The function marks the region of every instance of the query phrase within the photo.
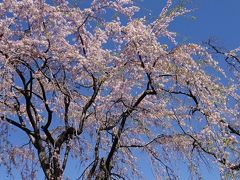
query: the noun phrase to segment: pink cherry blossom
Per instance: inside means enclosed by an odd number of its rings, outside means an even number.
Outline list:
[[[205,158],[219,166],[222,173],[234,173],[240,170],[239,151],[240,124],[239,119],[240,96],[239,91],[239,48],[226,52],[216,51],[226,57],[226,62],[229,67],[234,69],[230,75],[221,68],[208,51],[206,47],[193,43],[177,45],[176,38],[176,33],[168,30],[169,25],[176,17],[191,12],[183,7],[172,8],[172,1],[168,0],[160,15],[150,24],[145,17],[134,16],[140,9],[132,0],[93,0],[90,7],[77,7],[69,1],[63,0],[54,1],[10,0],[3,0],[0,4],[0,130],[1,137],[0,150],[0,162],[11,174],[12,166],[19,167],[23,178],[36,179],[39,166],[48,180],[64,179],[66,170],[72,167],[69,161],[79,162],[81,169],[78,176],[83,179],[139,178],[144,176],[141,172],[139,156],[146,156],[157,178],[168,179],[177,179],[177,173],[172,165],[180,154],[183,161],[189,164],[189,171],[198,175],[198,158]],[[117,18],[105,18],[107,12],[114,12],[122,15]],[[161,37],[166,37],[170,39],[172,48],[161,42]],[[24,140],[18,138],[18,132],[25,133]],[[9,132],[19,144],[11,141],[8,136]]]

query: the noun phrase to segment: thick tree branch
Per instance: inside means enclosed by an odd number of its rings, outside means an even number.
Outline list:
[[[13,125],[18,128],[19,128],[24,131],[27,135],[34,135],[33,132],[21,124],[20,124],[13,120],[9,118],[2,116],[0,117],[2,121],[6,121],[5,120],[9,123]]]
[[[137,100],[131,108],[128,108],[125,112],[124,111],[120,117],[121,121],[121,122],[116,135],[112,145],[109,153],[106,160],[106,167],[109,172],[110,170],[110,163],[112,159],[115,152],[116,152],[117,146],[123,130],[127,119],[129,116],[134,110],[142,101],[147,95],[156,95],[156,92],[149,90],[145,90],[143,93]]]

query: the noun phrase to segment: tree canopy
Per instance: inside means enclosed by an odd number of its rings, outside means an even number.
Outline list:
[[[240,169],[240,148],[239,144],[240,134],[240,103],[239,91],[240,59],[238,55],[240,49],[225,51],[217,47],[210,41],[204,46],[192,43],[178,44],[175,39],[177,33],[168,31],[169,24],[177,17],[190,11],[180,5],[172,6],[172,1],[168,0],[158,17],[150,20],[140,13],[141,9],[131,0],[92,0],[89,7],[82,8],[77,6],[75,1],[59,0],[55,1],[13,0],[4,0],[0,5],[0,136],[0,165],[6,167],[9,173],[15,168],[19,169],[23,179],[33,179],[37,177],[40,166],[47,180],[65,179],[65,169],[71,168],[71,161],[79,162],[80,166],[79,177],[69,177],[81,179],[127,179],[144,177],[139,166],[139,156],[146,156],[156,178],[169,179],[178,179],[175,163],[180,155],[182,162],[186,162],[193,176],[199,176],[199,163],[212,162],[218,166],[222,175],[234,177]],[[212,53],[216,53],[225,58],[225,67],[218,66],[218,61],[213,58]],[[25,139],[18,139],[19,130],[25,134]],[[169,42],[164,44],[163,38],[167,38]],[[16,141],[22,142],[22,146],[17,145]],[[14,139],[9,138],[9,132]]]

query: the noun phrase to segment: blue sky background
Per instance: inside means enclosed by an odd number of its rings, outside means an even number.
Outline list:
[[[191,9],[193,9],[193,12],[182,17],[177,18],[171,25],[170,28],[172,31],[176,31],[178,34],[178,38],[179,42],[184,42],[182,41],[201,43],[208,40],[210,38],[216,39],[219,44],[224,47],[229,49],[238,47],[240,44],[240,37],[239,33],[240,25],[240,0],[192,0],[187,6]],[[141,3],[144,8],[151,10],[153,15],[157,15],[161,11],[161,7],[165,4],[163,0],[145,0]]]
[[[185,16],[177,18],[170,26],[171,31],[177,32],[177,39],[179,43],[184,43],[188,42],[201,43],[208,40],[209,38],[214,39],[219,46],[229,49],[237,48],[240,44],[240,0],[192,0],[193,2],[187,5],[190,9],[194,9],[193,12]],[[153,16],[157,16],[165,4],[166,0],[137,0],[137,3],[141,5],[145,12],[151,11]],[[216,180],[220,179],[218,172],[214,167],[211,169],[202,166],[203,180]],[[148,167],[151,165],[145,162],[148,162],[143,159],[142,162],[142,166],[146,179],[152,179],[151,172]],[[179,170],[181,173],[181,180],[187,180],[189,177],[184,166],[185,165],[180,165]],[[68,166],[71,166],[71,170],[66,173],[70,176],[70,178],[72,174],[75,177],[78,173],[76,172],[79,167],[75,169],[75,165],[71,165],[69,162]],[[5,180],[10,179],[6,176],[6,172],[0,167],[0,179]],[[86,2],[87,0],[83,0]]]

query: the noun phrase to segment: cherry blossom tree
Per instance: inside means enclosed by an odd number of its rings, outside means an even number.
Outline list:
[[[168,0],[158,17],[151,21],[141,15],[141,11],[132,0],[93,0],[88,8],[82,8],[75,5],[73,1],[61,0],[51,1],[37,0],[3,0],[0,4],[0,126],[1,137],[0,161],[10,174],[13,166],[21,171],[22,179],[35,179],[40,166],[47,180],[64,179],[65,169],[71,168],[70,160],[80,163],[79,179],[129,179],[133,176],[139,178],[144,177],[139,166],[139,156],[144,156],[148,158],[156,178],[177,179],[174,162],[181,156],[181,161],[188,163],[189,170],[193,176],[199,176],[199,163],[211,162],[219,166],[221,174],[233,176],[240,170],[240,132],[239,62],[238,49],[225,52],[210,43],[205,47],[195,44],[177,44],[175,39],[176,33],[168,31],[168,26],[177,17],[190,11],[181,6],[172,6],[172,1]],[[220,67],[209,51],[220,54],[226,58],[226,64],[230,69]],[[17,137],[19,131],[26,135],[24,140]],[[169,44],[162,43],[162,38],[169,38]],[[8,138],[10,131],[15,141]],[[16,141],[22,141],[22,146],[16,145]]]

